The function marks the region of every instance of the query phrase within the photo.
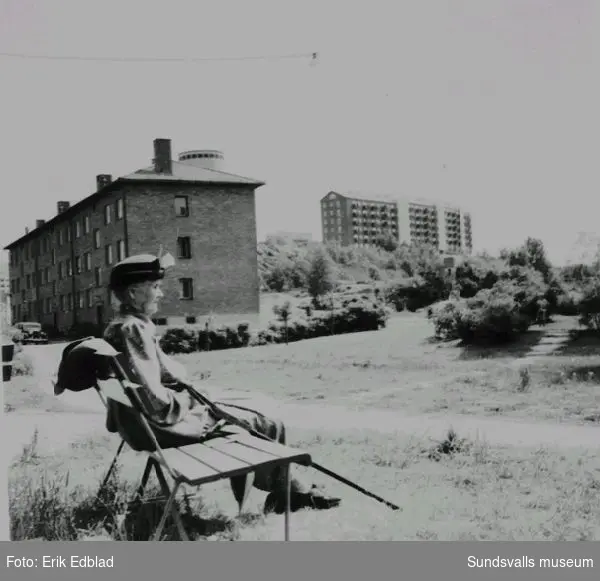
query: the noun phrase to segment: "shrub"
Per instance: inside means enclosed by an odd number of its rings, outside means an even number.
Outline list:
[[[448,293],[447,287],[440,288],[439,284],[435,285],[431,284],[420,276],[416,276],[399,282],[394,282],[389,284],[384,287],[383,292],[384,297],[387,302],[394,306],[397,311],[408,310],[412,312],[430,305],[447,297]]]
[[[22,349],[18,351],[15,347],[15,353],[13,357],[12,366],[12,372],[14,376],[30,376],[34,375],[34,369],[32,361],[29,355],[25,353]]]
[[[567,316],[574,316],[580,314],[580,302],[582,297],[582,293],[571,290],[570,292],[568,290],[558,295],[555,310],[556,314]]]
[[[191,329],[183,328],[169,328],[160,339],[160,345],[163,351],[167,354],[180,354],[191,353],[197,350],[198,342],[198,336],[197,332]]]
[[[581,299],[579,305],[580,323],[592,330],[596,331],[600,330],[600,278],[595,278],[586,284],[583,290]]]
[[[434,325],[436,337],[443,339],[460,339],[466,344],[495,344],[509,342],[528,329],[534,319],[530,314],[532,301],[535,305],[536,292],[532,287],[525,285],[521,286],[512,281],[503,280],[496,283],[493,288],[480,291],[473,298],[451,301],[434,311],[431,318]]]
[[[380,303],[365,301],[354,298],[342,303],[338,303],[333,311],[320,311],[316,313],[309,319],[304,316],[292,318],[287,322],[287,340],[290,342],[339,334],[377,330],[385,326],[390,315],[390,310]],[[280,321],[274,321],[269,324],[267,329],[257,332],[250,341],[251,346],[261,346],[285,342],[285,325]]]

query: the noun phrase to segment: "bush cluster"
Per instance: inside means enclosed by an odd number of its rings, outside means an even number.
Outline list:
[[[176,354],[207,350],[219,350],[281,343],[338,334],[377,330],[386,326],[390,311],[381,303],[373,300],[369,301],[355,297],[335,304],[333,310],[325,311],[315,310],[307,303],[305,312],[298,315],[291,315],[286,321],[278,320],[271,322],[266,328],[253,333],[250,332],[248,323],[243,323],[237,326],[221,326],[215,329],[208,329],[172,328],[167,330],[160,340],[161,347],[167,354]]]
[[[15,352],[13,356],[12,365],[12,374],[15,376],[34,376],[34,370],[33,363],[30,356],[26,354],[21,346],[15,346]]]
[[[466,344],[497,344],[511,341],[524,332],[535,322],[540,302],[544,300],[546,288],[537,273],[523,269],[514,270],[504,275],[489,289],[480,290],[471,298],[450,300],[432,310],[430,317],[434,325],[436,338],[445,339],[460,339]]]

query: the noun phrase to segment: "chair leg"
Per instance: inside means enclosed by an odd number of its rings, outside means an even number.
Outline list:
[[[167,519],[170,512],[172,515],[172,511],[176,494],[181,483],[176,482],[174,487],[169,496],[162,516],[159,524],[156,530],[153,541],[159,541]]]
[[[255,481],[255,471],[243,476],[234,477],[230,479],[230,484],[235,498],[238,504],[239,514],[241,514]]]
[[[170,498],[170,495],[175,495],[180,485],[181,484],[175,481],[174,492],[171,492],[166,479],[160,465],[156,462],[154,462],[155,471],[164,496]],[[189,538],[185,531],[181,516],[174,503],[171,503],[170,507],[166,507],[165,509],[170,508],[171,515],[176,525],[181,541],[189,541]]]
[[[140,484],[136,492],[136,494],[133,500],[141,499],[143,497],[145,489],[149,479],[153,465],[153,461],[152,458],[148,458]]]
[[[291,493],[291,465],[287,464],[285,468],[285,518],[284,516],[285,542],[290,540],[289,528],[290,530],[290,515]]]
[[[121,440],[121,442],[119,446],[116,454],[103,481],[101,485],[97,494],[98,498],[102,492],[109,481],[112,474],[116,466],[119,457],[122,451],[125,444],[125,440]]]

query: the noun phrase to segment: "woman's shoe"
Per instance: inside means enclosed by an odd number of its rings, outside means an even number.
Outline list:
[[[293,512],[305,508],[319,510],[325,510],[337,507],[341,504],[341,499],[333,496],[326,495],[323,490],[313,484],[311,491],[307,493],[292,492],[290,498],[290,511]],[[281,514],[285,513],[285,496],[280,492],[272,492],[267,495],[264,507],[264,514],[272,513]]]

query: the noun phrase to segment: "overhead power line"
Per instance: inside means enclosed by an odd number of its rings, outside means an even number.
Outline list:
[[[316,64],[318,56],[318,52],[280,55],[245,56],[231,57],[224,56],[218,57],[99,57],[77,56],[73,55],[67,56],[0,52],[0,57],[28,60],[76,61],[85,62],[104,62],[137,63],[196,63],[215,62],[238,61],[269,61],[299,59],[309,59],[312,64]]]

